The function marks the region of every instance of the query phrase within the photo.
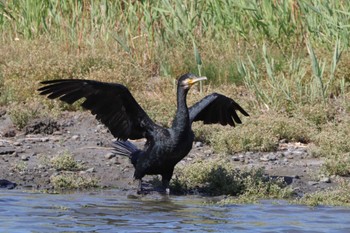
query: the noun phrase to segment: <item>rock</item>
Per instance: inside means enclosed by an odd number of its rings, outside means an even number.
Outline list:
[[[96,172],[96,169],[93,167],[90,168],[86,170],[87,173],[91,173]]]
[[[313,186],[320,184],[318,183],[320,182],[312,181],[308,181],[308,185]]]
[[[195,143],[194,147],[197,148],[204,146],[203,145],[203,143],[199,141],[195,142]]]
[[[15,188],[17,185],[17,184],[4,179],[0,179],[0,188],[11,189]]]
[[[117,155],[112,152],[110,152],[104,155],[106,156],[103,156],[107,159],[111,159],[115,157]]]
[[[60,131],[57,131],[53,132],[53,135],[58,135],[56,136],[62,135],[62,132]]]
[[[0,109],[0,117],[2,117],[7,113],[5,109]]]
[[[28,161],[30,157],[31,156],[26,155],[22,155],[21,158],[22,161]]]
[[[233,161],[240,161],[240,158],[237,156],[232,156]]]
[[[12,144],[15,146],[21,146],[22,145],[21,142],[17,141]]]
[[[292,152],[285,152],[284,155],[287,159],[294,159],[294,156]]]
[[[49,140],[49,138],[45,137],[46,138],[41,138],[41,142],[48,142]]]
[[[118,157],[113,157],[110,161],[114,164],[121,164],[119,161]]]
[[[6,131],[5,131],[3,135],[5,137],[15,137],[16,135],[16,131],[14,129],[10,129]]]
[[[12,153],[11,156],[16,157],[18,157],[18,153],[16,151]]]
[[[14,154],[12,153],[16,152],[14,148],[6,147],[0,147],[0,155],[10,154]]]
[[[321,177],[320,180],[321,183],[331,183],[331,181],[330,177],[324,176],[325,177]]]
[[[78,135],[74,135],[70,138],[73,140],[77,140],[80,139],[80,136]]]
[[[260,161],[266,162],[269,161],[269,156],[267,155],[263,155],[265,156],[260,157]]]
[[[43,119],[35,120],[31,122],[26,126],[24,128],[25,134],[51,134],[59,129],[58,123],[52,119],[46,118],[47,119]]]
[[[268,153],[268,157],[269,161],[273,161],[277,160],[277,158],[276,154],[271,154],[273,153],[269,154]]]

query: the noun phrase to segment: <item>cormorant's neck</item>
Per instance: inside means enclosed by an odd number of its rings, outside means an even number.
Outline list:
[[[176,129],[180,131],[188,128],[189,122],[189,114],[187,105],[186,100],[188,89],[187,90],[180,87],[178,87],[177,94],[177,109],[176,113],[172,126],[172,128]]]

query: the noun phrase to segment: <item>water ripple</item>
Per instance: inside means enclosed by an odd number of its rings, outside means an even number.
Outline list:
[[[350,232],[350,209],[337,207],[320,207],[314,208],[298,205],[289,205],[281,201],[277,202],[265,201],[257,205],[235,205],[222,207],[201,205],[204,199],[199,197],[169,197],[153,196],[141,198],[128,198],[125,193],[118,191],[111,191],[88,193],[80,193],[57,195],[52,195],[22,192],[14,190],[0,191],[0,232],[117,232],[187,232],[191,231],[210,232],[297,232],[309,233],[320,232]]]

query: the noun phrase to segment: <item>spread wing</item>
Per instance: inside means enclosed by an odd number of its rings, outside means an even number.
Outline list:
[[[41,82],[44,86],[38,89],[41,95],[47,95],[48,98],[53,99],[58,98],[66,103],[71,104],[80,99],[85,98],[84,102],[80,105],[86,109],[90,110],[93,115],[104,124],[108,127],[114,137],[124,140],[131,139],[148,138],[151,134],[152,129],[155,127],[155,124],[136,101],[126,87],[120,84],[112,83],[107,83],[90,80],[68,79],[64,79],[60,80],[54,80]]]
[[[250,115],[239,105],[232,99],[223,95],[217,93],[213,93],[205,97],[189,108],[189,112],[190,122],[197,121],[203,121],[204,124],[210,124],[219,123],[222,125],[228,125],[235,126],[235,123],[241,123],[241,121],[237,114],[237,110],[246,116]]]

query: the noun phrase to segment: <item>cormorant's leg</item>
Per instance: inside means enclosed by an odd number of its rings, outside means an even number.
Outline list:
[[[138,188],[137,192],[138,194],[142,194],[143,190],[142,185],[142,179],[138,179]]]
[[[168,173],[164,174],[162,174],[162,185],[164,189],[166,194],[169,195],[170,193],[170,191],[169,184],[173,174],[173,170],[169,171]]]
[[[169,195],[170,194],[170,190],[169,185],[170,181],[166,179],[163,178],[162,181],[162,185],[165,190],[166,195]]]

